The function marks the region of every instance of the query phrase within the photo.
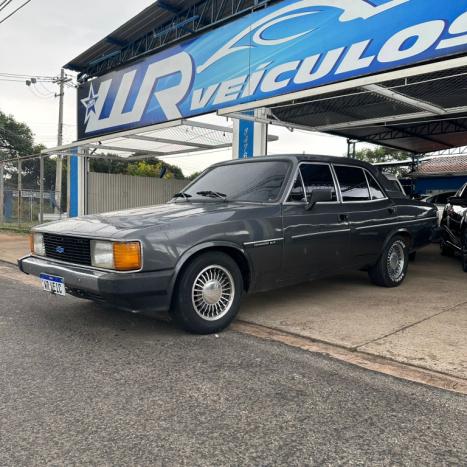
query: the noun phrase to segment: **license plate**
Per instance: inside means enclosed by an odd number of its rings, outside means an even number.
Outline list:
[[[42,283],[43,290],[49,293],[56,295],[65,296],[66,294],[64,279],[60,277],[48,275],[49,274],[40,274],[41,283]]]

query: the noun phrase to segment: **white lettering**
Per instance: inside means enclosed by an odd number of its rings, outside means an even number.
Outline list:
[[[247,78],[247,75],[246,75],[227,81],[223,82],[220,86],[218,93],[214,101],[214,104],[220,104],[234,100],[238,98]]]
[[[252,73],[249,77],[246,84],[241,97],[243,98],[252,96],[256,91],[266,71],[265,69],[269,64],[270,62],[261,65],[256,72]]]
[[[329,74],[336,64],[345,49],[343,48],[339,48],[328,51],[317,69],[315,68],[321,56],[319,54],[308,57],[303,61],[294,79],[295,84],[301,84],[320,79]]]
[[[366,40],[352,45],[339,66],[336,74],[344,73],[369,67],[377,56],[374,55],[366,57],[362,57],[371,42],[370,40]]]
[[[124,75],[109,117],[98,120],[111,82],[107,82],[100,84],[108,86],[99,97],[96,107],[96,113],[91,113],[86,129],[86,133],[140,121],[155,85],[160,78],[180,73],[181,77],[180,82],[176,85],[166,89],[154,92],[154,95],[160,104],[161,108],[168,120],[182,118],[178,105],[186,96],[191,86],[193,71],[193,63],[191,57],[188,53],[183,52],[152,64],[148,67],[142,84],[132,110],[124,113],[123,110],[136,74],[135,70],[129,72]]]
[[[202,89],[204,88],[194,90],[192,100],[191,106],[191,110],[196,110],[204,108],[209,102],[218,88],[219,88],[219,84],[213,84],[206,89]]]
[[[271,69],[266,75],[261,85],[261,91],[266,93],[267,92],[271,92],[282,89],[288,86],[292,78],[287,78],[280,80],[280,76],[288,72],[291,72],[296,70],[300,63],[300,61],[293,61],[278,66]]]
[[[440,20],[436,20],[419,24],[405,29],[394,35],[385,43],[378,56],[378,61],[382,63],[398,61],[418,55],[430,48],[438,39],[442,33],[445,27],[444,21]],[[404,43],[413,38],[417,39],[410,47],[403,49]]]
[[[460,35],[460,36],[447,39],[441,41],[437,48],[438,49],[443,49],[462,45],[467,44],[467,12],[460,16],[454,21],[449,29],[449,33],[452,35]]]

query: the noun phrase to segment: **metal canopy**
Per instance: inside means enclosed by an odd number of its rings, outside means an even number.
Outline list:
[[[310,90],[309,95],[304,97],[303,93],[287,96],[267,102],[258,102],[252,107],[265,105],[269,112],[267,123],[299,128],[331,134],[420,154],[449,149],[467,144],[467,57],[435,63],[338,84]],[[245,109],[240,107],[223,110],[218,114],[249,119],[253,118],[241,112]]]
[[[80,81],[104,74],[122,65],[191,36],[259,8],[264,7],[278,0],[158,0],[103,39],[69,62],[64,68],[79,72]]]
[[[58,147],[43,150],[41,154],[48,155],[60,154],[65,155],[73,155],[111,159],[140,160],[152,158],[162,158],[184,154],[231,148],[233,140],[233,128],[209,124],[201,122],[182,119],[166,123],[108,135],[76,142]],[[277,141],[279,137],[270,135],[268,141]]]

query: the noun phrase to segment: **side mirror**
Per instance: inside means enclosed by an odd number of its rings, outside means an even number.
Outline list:
[[[333,193],[332,189],[316,189],[312,191],[311,195],[310,195],[306,206],[306,210],[312,210],[316,204],[316,203],[321,202],[329,202],[333,201]]]

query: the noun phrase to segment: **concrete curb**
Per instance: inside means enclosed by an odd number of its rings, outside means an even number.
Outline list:
[[[397,362],[363,352],[349,350],[332,344],[325,343],[266,327],[242,321],[238,321],[232,324],[231,329],[238,332],[263,339],[281,343],[307,351],[329,356],[338,360],[370,370],[405,380],[453,392],[467,395],[467,380],[447,375],[433,371]]]

